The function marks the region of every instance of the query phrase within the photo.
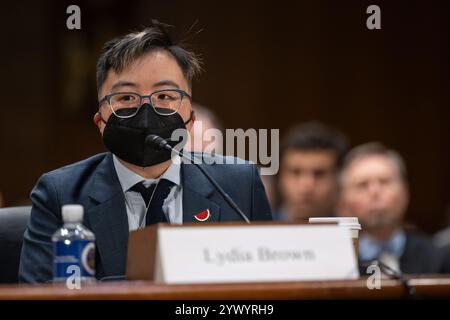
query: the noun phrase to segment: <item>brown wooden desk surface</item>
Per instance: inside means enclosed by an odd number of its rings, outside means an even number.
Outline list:
[[[63,285],[6,285],[0,286],[0,299],[138,299],[227,299],[400,299],[405,297],[406,290],[402,283],[396,280],[382,280],[380,290],[368,290],[365,279],[358,280],[340,281],[266,283],[185,285],[164,285],[143,281],[130,281],[102,283],[82,286],[81,290],[69,290]],[[412,278],[410,284],[419,296],[427,298],[450,298],[450,277],[431,277]]]

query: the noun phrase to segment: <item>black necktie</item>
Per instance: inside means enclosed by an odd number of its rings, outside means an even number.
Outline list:
[[[148,210],[146,214],[146,225],[156,224],[162,222],[168,222],[162,208],[164,201],[170,193],[171,187],[175,184],[168,180],[164,179],[160,179],[159,184],[153,184],[147,188],[144,186],[143,182],[138,183],[129,189],[132,191],[139,192],[144,200]]]

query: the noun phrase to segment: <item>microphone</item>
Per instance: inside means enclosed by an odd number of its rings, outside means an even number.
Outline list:
[[[217,190],[221,195],[224,199],[242,219],[244,221],[250,225],[250,221],[247,217],[237,205],[215,180],[205,169],[195,162],[189,157],[175,149],[164,139],[157,135],[149,134],[145,140],[145,144],[152,144],[158,146],[159,148],[167,150],[173,152],[179,156],[187,160],[192,164],[195,165]]]

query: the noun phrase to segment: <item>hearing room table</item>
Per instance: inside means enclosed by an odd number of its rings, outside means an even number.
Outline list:
[[[245,299],[254,300],[268,299],[272,300],[279,299],[395,299],[408,298],[408,292],[413,292],[415,297],[422,298],[450,298],[450,277],[428,276],[409,278],[409,291],[404,283],[398,280],[381,280],[381,289],[369,289],[365,277],[357,280],[339,281],[292,282],[257,283],[176,285],[157,284],[152,282],[144,281],[105,282],[87,285],[82,285],[81,289],[69,289],[63,284],[21,285],[0,285],[0,299],[81,299],[85,300],[94,299],[106,300],[111,299],[183,300],[236,299]]]

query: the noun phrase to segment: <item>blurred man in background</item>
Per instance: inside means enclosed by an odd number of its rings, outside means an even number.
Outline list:
[[[215,141],[210,135],[214,133],[212,131],[208,135],[208,130],[216,130],[223,133],[223,127],[217,116],[209,109],[203,106],[196,103],[192,103],[192,108],[195,114],[196,118],[191,131],[188,137],[188,141],[184,148],[185,151],[202,152],[214,149],[215,154],[223,155],[223,145],[219,141]]]
[[[347,141],[343,134],[333,129],[312,121],[292,128],[285,137],[281,143],[280,157],[281,161],[278,183],[281,200],[281,205],[274,215],[274,219],[294,221],[306,219],[310,217],[333,216],[338,196],[338,189],[337,176],[347,149]]]
[[[193,102],[192,107],[196,117],[193,127],[188,137],[188,141],[184,149],[185,151],[202,152],[210,152],[214,149],[215,154],[222,155],[224,154],[223,141],[218,141],[213,138],[214,131],[207,132],[211,129],[216,130],[224,135],[225,133],[225,129],[217,116],[211,109]],[[275,194],[275,182],[273,176],[263,175],[261,177],[268,200],[273,211],[275,208],[276,197]]]
[[[341,197],[338,212],[339,216],[354,216],[358,217],[363,229],[359,242],[359,254],[361,274],[365,273],[367,265],[374,260],[378,260],[392,269],[408,274],[435,273],[443,272],[443,261],[440,254],[427,237],[417,231],[407,230],[404,226],[404,219],[409,201],[408,181],[405,164],[402,158],[396,151],[390,150],[378,143],[369,143],[357,147],[351,150],[346,158],[340,179],[341,187]]]

